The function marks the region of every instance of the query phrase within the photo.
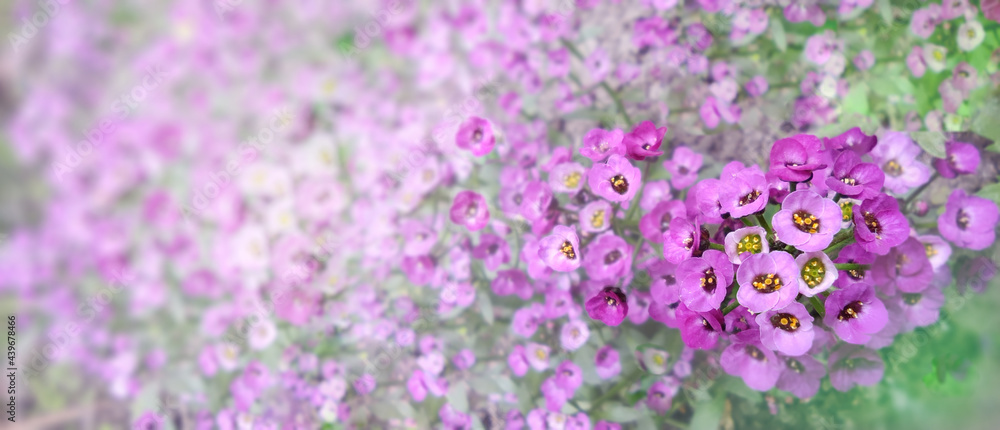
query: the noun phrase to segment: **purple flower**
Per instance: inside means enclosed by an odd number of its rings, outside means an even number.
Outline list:
[[[540,390],[545,399],[546,409],[552,412],[559,412],[571,395],[564,388],[560,387],[557,381],[557,376],[553,376],[546,379],[540,386]]]
[[[959,265],[960,269],[956,272],[956,287],[961,294],[968,288],[977,293],[983,293],[990,282],[994,278],[998,271],[998,267],[992,259],[982,256],[963,262]]]
[[[507,241],[497,235],[485,233],[480,236],[480,243],[472,251],[472,256],[483,261],[486,268],[492,271],[497,270],[501,264],[509,263],[510,257],[510,250]]]
[[[864,50],[854,57],[853,62],[858,69],[862,71],[868,70],[875,65],[875,57],[873,53],[869,50]]]
[[[583,144],[580,150],[580,154],[590,159],[595,163],[603,161],[609,156],[614,154],[621,155],[625,155],[626,149],[623,143],[624,133],[622,130],[618,129],[611,131],[600,129],[592,129],[583,137]]]
[[[762,344],[768,348],[788,356],[799,356],[808,352],[812,345],[815,335],[813,328],[813,318],[803,304],[797,302],[793,302],[782,309],[774,309],[758,314],[755,319],[760,331],[760,339]]]
[[[459,128],[456,134],[456,145],[460,148],[470,150],[475,156],[480,157],[485,155],[493,150],[495,143],[495,136],[490,122],[482,118],[473,116],[467,119]]]
[[[717,250],[707,250],[702,257],[687,259],[679,264],[676,275],[681,289],[680,298],[689,309],[699,312],[706,312],[713,309],[718,309],[728,293],[728,287],[733,279],[733,265],[725,254]]]
[[[528,364],[535,370],[540,372],[546,370],[549,366],[550,349],[548,346],[536,343],[528,343],[525,348],[524,352],[524,356]]]
[[[831,353],[828,360],[830,380],[831,384],[836,390],[845,392],[851,389],[854,385],[869,386],[874,385],[882,379],[885,365],[877,352],[860,346],[852,345],[843,345]]]
[[[748,94],[752,97],[759,97],[767,92],[769,88],[769,84],[767,80],[764,76],[758,75],[752,78],[745,84],[745,88]]]
[[[734,342],[723,351],[719,359],[721,367],[729,374],[741,377],[749,388],[759,391],[767,391],[774,387],[783,369],[784,365],[772,351],[760,343],[760,334],[755,330],[748,330],[733,336]]]
[[[507,362],[513,374],[518,377],[522,377],[527,373],[529,366],[526,356],[526,352],[524,347],[520,345],[516,345],[508,355]]]
[[[834,331],[845,342],[856,344],[863,344],[871,339],[871,335],[880,331],[888,323],[888,313],[883,303],[876,296],[874,288],[870,285],[862,283],[857,283],[833,292],[827,299],[825,303],[826,313],[823,322]]]
[[[657,181],[649,181],[644,184],[643,192],[640,201],[640,208],[644,211],[649,211],[651,210],[660,203],[671,200],[672,198],[670,184],[667,180],[659,180]]]
[[[795,357],[782,357],[784,363],[784,367],[776,385],[779,389],[787,391],[799,398],[803,399],[812,397],[818,392],[822,377],[826,374],[826,370],[822,363],[821,363],[811,356],[807,355]]]
[[[586,301],[586,309],[589,316],[593,319],[599,320],[610,326],[618,326],[624,319],[628,312],[627,298],[620,288],[614,287],[606,287],[597,294]]]
[[[830,164],[820,139],[811,135],[800,134],[792,137],[778,140],[772,147],[770,154],[770,172],[775,173],[781,180],[791,182],[804,182],[810,180],[813,171],[826,168]]]
[[[573,351],[578,349],[587,342],[590,334],[587,324],[581,320],[572,320],[563,325],[561,330],[560,339],[561,346],[567,350]]]
[[[491,284],[492,291],[499,296],[503,296],[516,294],[524,300],[529,300],[533,292],[532,287],[529,282],[526,275],[521,270],[513,269],[499,271]]]
[[[934,285],[918,293],[903,293],[898,296],[891,299],[905,316],[904,330],[911,330],[917,327],[927,326],[937,321],[940,315],[940,310],[943,306],[945,302],[945,297],[943,291],[939,288]]]
[[[674,151],[671,159],[664,161],[663,167],[671,173],[671,185],[676,189],[683,189],[688,187],[697,181],[698,172],[702,166],[703,160],[703,156],[693,151],[685,146],[679,146]]]
[[[831,200],[822,197],[813,190],[801,190],[790,193],[782,202],[781,209],[772,217],[772,225],[779,240],[807,252],[824,250],[831,243],[835,234],[840,231],[842,213],[838,204]]]
[[[720,310],[714,310],[707,312],[697,312],[689,310],[683,304],[679,304],[677,311],[677,317],[680,321],[680,328],[682,340],[688,347],[696,349],[709,349],[714,348],[720,335],[723,331],[723,324],[724,318]]]
[[[975,173],[980,163],[980,155],[978,150],[971,144],[963,142],[949,142],[946,147],[946,157],[942,159],[934,159],[933,164],[938,173],[943,177],[950,179],[954,178],[959,175]]]
[[[651,211],[640,218],[639,227],[640,231],[644,238],[652,242],[658,242],[662,240],[663,236],[669,229],[671,223],[674,218],[685,218],[687,214],[687,210],[685,206],[681,201],[673,200],[660,202]],[[649,185],[647,183],[647,192]]]
[[[723,213],[729,213],[731,217],[740,218],[763,210],[768,202],[769,194],[769,185],[763,173],[758,166],[752,166],[739,171],[731,177],[724,177],[720,186],[719,199]]]
[[[917,239],[911,237],[902,244],[894,248],[886,255],[878,258],[872,268],[872,281],[883,294],[888,296],[895,295],[897,290],[904,293],[915,293],[923,290],[929,286],[934,276],[934,271],[927,256],[926,247]]]
[[[587,247],[583,262],[587,275],[593,280],[608,280],[623,277],[632,265],[632,247],[624,240],[611,232],[607,232],[593,240]]]
[[[698,223],[692,223],[686,219],[682,218],[673,218],[670,222],[670,228],[663,236],[664,244],[663,251],[664,257],[669,263],[678,264],[691,256],[699,249],[701,241],[701,229]]]
[[[581,368],[570,360],[564,360],[555,370],[556,385],[570,393],[576,392],[574,391],[582,385],[583,380]]]
[[[466,227],[471,231],[476,231],[485,227],[489,220],[490,215],[486,200],[483,196],[475,192],[466,190],[458,193],[454,199],[453,204],[450,210],[450,218],[452,222]]]
[[[576,270],[581,264],[581,257],[578,253],[579,249],[579,238],[573,228],[560,225],[554,228],[552,234],[545,237],[539,242],[538,255],[548,266],[554,270],[562,272],[568,272]]]
[[[860,205],[853,208],[854,234],[857,241],[866,251],[881,255],[887,254],[891,248],[903,243],[909,236],[910,225],[907,218],[900,212],[897,199],[884,194],[882,194],[874,198],[865,201]]]
[[[553,191],[574,194],[581,190],[584,185],[584,179],[587,173],[587,169],[578,163],[572,162],[561,163],[556,165],[549,174],[549,183]]]
[[[614,349],[611,345],[606,345],[598,350],[595,355],[595,369],[598,376],[602,379],[609,379],[618,375],[621,370],[621,365],[618,351]]]
[[[854,151],[843,151],[837,158],[833,165],[832,175],[826,178],[825,184],[832,190],[842,195],[861,200],[872,198],[880,193],[885,181],[885,175],[881,168],[874,164],[861,162],[861,157]]]
[[[611,204],[605,200],[597,199],[584,206],[579,212],[580,226],[581,230],[587,233],[597,233],[602,232],[610,228],[611,220],[614,210]]]
[[[520,205],[520,214],[526,219],[530,221],[537,221],[543,219],[553,199],[553,192],[551,188],[547,183],[539,181],[532,181],[525,184]]]
[[[795,258],[799,273],[799,293],[807,297],[812,297],[829,289],[837,279],[839,275],[835,265],[825,253],[821,251],[802,253]]]
[[[664,152],[658,151],[668,127],[662,127],[658,128],[650,121],[644,121],[639,124],[629,133],[623,138],[629,158],[636,160],[643,160],[647,157],[655,157],[660,155]]]
[[[879,139],[874,135],[866,135],[859,127],[855,127],[833,138],[824,138],[824,144],[829,151],[836,155],[844,151],[849,150],[854,152],[858,155],[863,155],[869,153],[876,145]]]
[[[472,350],[468,349],[463,349],[452,358],[452,360],[456,367],[461,370],[465,370],[471,368],[475,364],[476,360],[475,355]]]
[[[922,8],[913,12],[910,23],[910,29],[913,34],[923,39],[926,39],[931,36],[934,32],[938,23],[940,22],[940,17],[938,13],[929,8]]]
[[[664,381],[657,381],[651,385],[647,391],[647,406],[658,414],[663,414],[669,411],[672,405],[672,398],[675,393],[670,388]]]
[[[641,170],[631,165],[626,158],[617,154],[612,154],[605,164],[595,164],[591,169],[588,176],[588,183],[592,191],[598,195],[610,201],[617,202],[623,202],[631,200],[641,185]]]
[[[983,250],[990,246],[995,241],[995,231],[998,220],[998,209],[996,203],[984,198],[967,194],[965,190],[957,189],[951,193],[946,204],[945,210],[938,218],[938,229],[943,237],[958,246],[972,250]]]
[[[798,292],[797,269],[794,259],[791,255],[783,251],[777,251],[766,254],[754,254],[747,258],[739,267],[737,271],[737,279],[739,286],[737,297],[739,303],[753,312],[758,313],[774,309],[784,308],[794,300]]]
[[[910,189],[924,184],[928,181],[931,172],[928,166],[916,160],[922,151],[911,139],[907,134],[899,132],[888,132],[871,151],[871,155],[877,165],[881,166],[885,174],[885,188],[897,194],[904,194]]]
[[[698,182],[692,187],[688,191],[685,201],[689,214],[697,214],[696,220],[702,223],[718,223],[722,221],[721,215],[722,209],[722,205],[720,199],[720,192],[722,181],[712,178],[708,178]]]
[[[842,249],[835,262],[841,263],[873,264],[876,258],[873,253],[866,251],[860,244],[851,244]],[[835,285],[842,288],[855,283],[865,282],[869,274],[863,269],[853,269],[849,270],[839,271]]]
[[[539,325],[544,322],[545,312],[545,306],[538,303],[532,303],[532,304],[521,308],[514,312],[511,319],[511,329],[518,335],[527,338],[531,338],[537,330]]]
[[[927,66],[923,56],[924,52],[922,46],[913,46],[905,61],[913,76],[919,78],[925,74]]]
[[[652,299],[657,302],[664,304],[676,303],[680,298],[680,289],[675,276],[677,265],[664,260],[658,260],[647,268],[648,274],[652,281],[650,285],[650,291]]]

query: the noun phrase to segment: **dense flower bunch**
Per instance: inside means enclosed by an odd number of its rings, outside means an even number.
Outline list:
[[[812,399],[878,383],[888,371],[882,353],[899,335],[939,322],[948,294],[982,293],[998,268],[984,253],[993,251],[998,217],[994,158],[997,148],[995,89],[1000,82],[1000,2],[963,0],[905,6],[869,1],[598,0],[425,2],[380,0],[374,13],[358,2],[308,2],[284,9],[278,2],[179,1],[159,6],[69,2],[50,22],[51,36],[16,41],[15,69],[29,82],[5,133],[19,162],[38,171],[25,189],[44,188],[34,202],[42,219],[18,224],[0,244],[0,290],[17,294],[25,384],[35,398],[59,397],[66,369],[113,404],[130,404],[133,428],[164,429],[180,421],[196,429],[417,428],[606,429],[683,427],[710,397],[737,391],[757,409],[780,415],[776,396]],[[165,30],[135,35],[136,23]],[[30,17],[34,4],[24,2],[16,13]]]

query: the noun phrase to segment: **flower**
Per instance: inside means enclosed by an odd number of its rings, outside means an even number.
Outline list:
[[[658,128],[650,121],[643,121],[634,128],[631,132],[624,136],[623,141],[626,146],[627,154],[631,159],[638,160],[643,160],[647,157],[655,157],[663,154],[659,149],[668,127],[662,127]]]
[[[804,354],[811,348],[815,334],[813,330],[813,318],[803,304],[796,302],[792,302],[786,307],[779,309],[774,309],[758,314],[755,319],[760,331],[760,340],[764,346],[788,356],[799,356]]]
[[[856,67],[860,70],[864,71],[869,69],[874,66],[875,62],[875,57],[873,53],[869,50],[864,50],[854,57],[853,62]]]
[[[783,308],[793,301],[798,293],[797,270],[794,259],[791,255],[783,251],[777,251],[766,254],[755,254],[750,256],[738,267],[736,279],[739,285],[737,296],[739,303],[755,313],[763,312],[777,308]]]
[[[702,166],[703,160],[703,156],[693,151],[685,146],[678,146],[674,151],[671,159],[664,161],[663,166],[671,175],[670,181],[672,186],[676,189],[683,189],[688,187],[697,181],[698,172]]]
[[[628,312],[628,307],[627,298],[620,288],[614,287],[606,287],[586,301],[586,309],[589,316],[593,319],[599,320],[610,326],[618,326],[624,319]]]
[[[926,247],[916,238],[911,237],[902,244],[894,248],[886,255],[877,258],[872,268],[872,281],[882,293],[888,296],[895,295],[897,291],[905,293],[917,293],[928,287],[933,279],[934,271],[927,256]]]
[[[837,279],[839,275],[835,265],[825,253],[820,251],[802,253],[794,259],[799,271],[799,292],[807,297],[812,297],[829,289]]]
[[[730,260],[733,264],[741,264],[744,259],[750,255],[765,253],[770,252],[770,247],[766,237],[766,232],[762,227],[754,226],[741,228],[730,233],[725,236],[724,245],[725,251]]]
[[[623,202],[631,200],[641,185],[641,170],[631,165],[627,159],[617,154],[612,154],[605,164],[595,164],[591,169],[588,176],[588,183],[591,190],[598,195],[610,201],[617,202]]]
[[[617,129],[610,131],[597,128],[591,130],[586,133],[583,139],[583,144],[580,149],[580,154],[590,159],[595,163],[603,161],[612,154],[625,155],[626,148],[623,143],[624,133],[621,129]]]
[[[831,190],[844,196],[862,200],[874,197],[880,193],[885,181],[885,173],[875,164],[861,162],[861,157],[854,151],[844,151],[835,159],[831,176],[826,178],[826,184]]]
[[[947,56],[947,49],[941,46],[930,44],[924,44],[924,54],[923,58],[928,68],[935,72],[942,72],[947,66],[946,62]]]
[[[763,210],[769,199],[769,185],[762,171],[756,165],[738,171],[731,177],[724,177],[720,186],[719,197],[722,212],[726,213],[735,218],[740,218]]]
[[[678,266],[676,275],[681,289],[680,298],[689,309],[699,312],[706,312],[713,309],[718,309],[728,293],[728,287],[733,279],[733,265],[725,254],[717,250],[707,250],[701,257],[687,259]]]
[[[572,320],[563,325],[561,330],[560,339],[561,346],[568,350],[573,351],[578,349],[587,342],[590,334],[587,324],[581,320]]]
[[[667,363],[669,359],[669,352],[651,347],[645,346],[639,346],[635,353],[636,358],[641,369],[647,372],[657,375],[662,375],[668,371]]]
[[[940,19],[939,13],[938,13],[930,8],[922,8],[913,12],[910,23],[910,29],[913,34],[923,39],[927,39],[933,34]]]
[[[985,32],[981,23],[976,20],[968,20],[960,26],[957,31],[957,44],[960,49],[967,52],[975,49],[985,40]]]
[[[723,351],[719,359],[720,364],[725,371],[732,375],[741,377],[749,388],[759,391],[767,391],[774,387],[783,369],[783,364],[773,352],[760,343],[760,334],[755,330],[748,330],[735,335],[734,342]]]
[[[598,376],[602,379],[609,379],[618,375],[621,370],[621,365],[618,351],[614,349],[611,345],[606,345],[598,350],[595,355],[595,369]]]
[[[689,310],[681,303],[677,309],[677,317],[680,321],[679,328],[681,332],[682,341],[690,348],[699,349],[709,349],[714,348],[720,335],[723,331],[723,323],[724,319],[721,311],[717,310],[702,313]]]
[[[548,346],[536,343],[528,343],[525,348],[524,352],[524,356],[528,364],[534,369],[539,372],[543,371],[549,367],[550,348]]]
[[[556,271],[567,272],[575,270],[580,266],[582,258],[578,255],[579,249],[579,238],[574,228],[560,225],[555,227],[552,233],[539,241],[537,255],[544,261],[547,266]]]
[[[854,345],[843,345],[831,353],[828,360],[829,372],[831,385],[838,391],[846,392],[855,385],[870,386],[879,382],[882,378],[884,371],[884,364],[878,353],[870,349]]]
[[[674,218],[685,218],[687,214],[687,210],[685,206],[682,202],[675,200],[659,202],[652,210],[641,217],[639,224],[640,233],[648,240],[652,242],[658,242],[662,240],[663,234],[669,231],[669,226]],[[648,191],[649,184],[647,184],[647,191]]]
[[[860,205],[853,208],[854,234],[858,244],[866,251],[880,255],[886,255],[891,248],[903,243],[909,236],[910,225],[906,217],[899,211],[898,202],[895,198],[883,194],[865,201]]]
[[[840,206],[832,200],[823,198],[813,190],[801,190],[790,193],[782,202],[781,209],[772,218],[772,224],[776,235],[780,241],[807,252],[824,250],[831,243],[835,234],[840,231],[842,212]]]
[[[946,154],[945,158],[939,158],[934,160],[933,164],[938,173],[945,178],[952,179],[959,175],[975,173],[980,163],[980,156],[979,152],[974,145],[963,142],[949,142],[946,146]]]
[[[461,370],[465,370],[471,368],[475,364],[476,360],[475,355],[472,350],[468,349],[463,349],[456,354],[452,359],[452,360],[456,367]]]
[[[513,374],[518,377],[524,376],[527,372],[529,365],[526,356],[526,349],[521,345],[516,345],[508,355],[507,362]]]
[[[495,143],[495,136],[490,122],[480,117],[472,116],[462,123],[456,134],[456,145],[460,148],[470,150],[475,156],[480,157],[489,153],[493,150]]]
[[[811,356],[807,355],[795,357],[780,357],[784,362],[784,368],[776,384],[777,388],[787,391],[798,397],[803,399],[812,397],[817,393],[820,387],[820,380],[826,374],[826,370],[822,363],[821,363]]]
[[[914,77],[919,78],[925,74],[927,65],[924,56],[924,51],[922,47],[918,46],[913,46],[905,61],[907,65]]]
[[[590,202],[579,211],[580,227],[583,232],[590,233],[599,233],[607,230],[611,225],[611,218],[614,210],[611,204],[605,200],[598,199]]]
[[[583,265],[588,276],[594,280],[603,280],[616,279],[624,276],[632,265],[632,247],[624,240],[611,232],[607,232],[596,238],[588,246],[583,261]]]
[[[969,194],[964,189],[956,189],[950,195],[947,201],[944,212],[938,217],[938,229],[943,237],[958,246],[972,250],[982,250],[992,245],[995,239],[995,231],[998,221],[998,209],[995,203],[987,199]]]
[[[813,171],[825,168],[830,164],[820,139],[811,135],[800,134],[795,136],[778,140],[771,148],[770,157],[770,172],[776,174],[781,180],[791,182],[801,182],[808,181],[812,176]]]
[[[480,236],[480,244],[475,247],[472,251],[472,256],[483,261],[486,268],[492,271],[497,270],[501,264],[509,263],[510,257],[510,250],[507,241],[501,237],[493,234],[486,233]]]
[[[829,151],[836,155],[844,151],[850,150],[860,155],[868,154],[876,145],[879,139],[874,135],[866,135],[859,127],[855,127],[833,138],[824,138],[824,144]]]
[[[664,381],[657,381],[652,384],[647,391],[646,396],[646,400],[647,406],[658,414],[663,414],[669,411],[672,405],[672,398],[676,391],[671,389]]]
[[[700,226],[697,222],[693,223],[684,218],[673,218],[670,222],[669,230],[663,234],[664,245],[663,252],[665,260],[674,264],[678,264],[691,256],[699,249],[701,241],[701,230]]]
[[[574,392],[582,385],[583,379],[582,372],[579,366],[570,360],[565,360],[556,368],[554,376],[555,377],[556,385],[570,393]]]
[[[871,340],[871,335],[880,331],[888,322],[888,313],[882,301],[876,297],[874,288],[870,285],[863,283],[856,283],[835,291],[827,298],[825,303],[826,313],[824,319],[825,325],[833,329],[838,336],[846,342],[854,344],[863,344]]]
[[[450,212],[450,218],[453,223],[464,226],[471,231],[476,231],[484,228],[489,220],[490,213],[485,198],[481,195],[475,192],[466,190],[458,193],[454,199]]]

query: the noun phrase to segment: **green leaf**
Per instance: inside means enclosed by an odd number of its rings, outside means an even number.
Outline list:
[[[877,0],[877,4],[879,12],[883,20],[887,25],[891,25],[893,22],[893,16],[891,8],[890,0]]]
[[[996,183],[985,186],[976,193],[977,196],[985,198],[991,200],[996,203],[1000,206],[1000,183]]]
[[[488,294],[484,292],[480,292],[477,296],[479,303],[480,310],[484,319],[488,325],[493,325],[494,321],[494,314],[492,304]]]
[[[623,423],[635,421],[646,414],[647,412],[620,404],[610,404],[604,407],[605,411],[604,418],[612,422]]]
[[[843,113],[856,113],[866,115],[869,113],[868,93],[869,89],[867,85],[863,83],[853,85],[844,100],[843,105]]]
[[[468,404],[468,385],[464,382],[458,382],[450,387],[446,395],[449,404],[456,410],[463,413],[467,412],[469,407]]]
[[[778,49],[783,52],[787,50],[787,41],[785,31],[782,23],[782,19],[775,19],[771,18],[770,21],[771,33],[772,39]]]
[[[971,123],[971,130],[976,133],[991,140],[995,143],[1000,143],[1000,121],[996,120],[1000,117],[1000,103],[995,98],[981,106],[978,114]]]
[[[691,430],[715,430],[719,429],[724,407],[725,397],[723,394],[708,401],[698,403],[694,407],[694,411],[689,428]]]
[[[946,156],[945,147],[946,138],[944,134],[940,132],[931,132],[915,132],[911,133],[911,138],[930,155],[936,158],[943,158]]]

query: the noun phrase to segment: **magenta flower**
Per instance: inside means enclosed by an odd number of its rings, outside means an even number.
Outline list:
[[[485,155],[491,152],[495,145],[495,136],[490,122],[482,118],[473,116],[467,119],[459,128],[456,134],[456,145],[460,148],[470,150],[475,156],[480,157]]]
[[[722,206],[720,198],[720,193],[722,181],[712,178],[708,178],[698,182],[688,190],[685,200],[689,213],[693,215],[697,214],[696,220],[702,223],[717,223],[721,222]]]
[[[601,129],[592,129],[583,137],[583,144],[580,149],[580,154],[590,159],[595,163],[603,161],[611,155],[615,154],[624,156],[626,152],[626,148],[623,142],[624,136],[624,132],[619,129],[609,131]]]
[[[641,170],[631,165],[626,158],[617,154],[612,154],[605,164],[595,164],[591,169],[588,175],[588,183],[591,190],[598,195],[612,202],[623,202],[631,200],[641,185]]]
[[[554,376],[555,377],[556,385],[565,390],[571,394],[577,390],[583,384],[583,378],[581,368],[570,360],[565,360],[556,368]]]
[[[853,208],[854,234],[858,244],[866,251],[881,255],[887,254],[891,248],[903,243],[909,236],[910,225],[907,219],[899,210],[897,199],[882,194],[874,198],[865,201],[860,205]]]
[[[522,377],[527,373],[529,366],[526,356],[526,351],[524,347],[520,345],[515,345],[514,347],[508,355],[507,362],[513,374],[518,377]]]
[[[583,266],[588,276],[594,280],[605,280],[622,278],[632,266],[632,247],[624,240],[611,232],[607,232],[596,238],[588,246],[583,261]]]
[[[723,332],[724,322],[723,314],[718,310],[714,310],[707,312],[697,312],[689,310],[681,303],[677,309],[677,317],[680,321],[680,328],[682,340],[689,348],[700,349],[709,349],[714,348],[720,336]]]
[[[676,275],[681,289],[680,298],[689,309],[699,312],[706,312],[714,309],[718,309],[728,293],[728,287],[732,281],[734,273],[733,265],[725,254],[717,250],[707,250],[701,257],[687,259],[679,264]]]
[[[670,222],[669,230],[663,234],[663,251],[664,257],[669,263],[678,264],[690,257],[700,248],[701,238],[701,227],[697,222],[693,223],[683,218],[673,218]]]
[[[822,377],[826,375],[826,370],[822,363],[821,363],[811,356],[807,355],[795,357],[780,357],[784,362],[784,367],[776,385],[778,389],[784,390],[789,392],[801,399],[809,398],[815,395],[819,390]]]
[[[672,405],[672,398],[676,391],[671,389],[664,381],[657,381],[651,385],[647,391],[646,402],[648,407],[652,410],[661,415],[669,411]]]
[[[860,128],[855,127],[833,138],[824,138],[824,144],[827,150],[831,151],[835,155],[847,150],[853,151],[858,155],[863,155],[869,153],[876,145],[878,141],[877,136],[865,134]]]
[[[674,200],[663,201],[656,205],[651,211],[640,218],[639,226],[640,232],[646,239],[652,242],[660,242],[663,238],[663,234],[669,231],[670,224],[674,218],[685,218],[687,214],[687,209],[681,201]],[[646,185],[648,191],[649,184]]]
[[[532,181],[525,184],[520,205],[520,214],[526,219],[530,221],[538,221],[543,219],[548,211],[549,207],[553,200],[553,192],[549,184],[541,181]]]
[[[772,224],[776,235],[780,241],[807,252],[824,250],[831,243],[835,234],[840,231],[842,212],[839,205],[832,200],[824,198],[812,190],[801,190],[790,193],[782,202],[781,209],[772,218]]]
[[[872,280],[875,286],[885,295],[889,296],[896,295],[897,291],[904,293],[916,293],[925,289],[930,285],[934,275],[934,270],[930,263],[925,246],[916,238],[911,237],[902,244],[892,249],[887,255],[878,257],[871,269]]]
[[[721,367],[729,374],[741,377],[749,388],[759,391],[767,391],[774,387],[783,369],[784,365],[772,351],[760,343],[760,334],[755,330],[748,330],[734,336],[734,342],[723,351],[719,359]]]
[[[872,335],[882,330],[888,322],[888,313],[882,301],[876,297],[874,288],[870,285],[862,283],[857,283],[831,293],[825,303],[826,312],[824,322],[826,326],[832,328],[837,335],[846,342],[854,344],[863,344],[869,341]]]
[[[938,229],[943,237],[958,246],[973,250],[982,250],[992,245],[995,239],[995,231],[998,220],[998,209],[995,203],[987,199],[967,194],[963,189],[956,189],[951,193],[945,206],[945,210],[938,218]]]
[[[579,254],[579,237],[573,228],[561,225],[555,227],[552,233],[539,241],[538,248],[538,256],[544,261],[547,266],[556,271],[565,272],[569,272],[575,270],[580,266],[582,259]]]
[[[475,192],[466,190],[458,193],[454,199],[450,212],[450,218],[452,222],[464,226],[471,231],[476,231],[485,227],[489,220],[490,215],[486,200],[483,196]]]
[[[628,305],[626,296],[620,288],[614,287],[606,287],[586,301],[586,309],[589,316],[593,319],[599,320],[610,326],[618,326],[624,319],[628,313]]]
[[[832,262],[827,254],[821,251],[807,252],[799,255],[795,259],[799,274],[799,293],[807,297],[812,297],[829,289],[838,278],[839,274],[834,263]],[[842,250],[841,255],[845,255]]]
[[[764,228],[756,226],[751,226],[738,229],[726,235],[724,242],[725,251],[730,261],[734,264],[741,264],[744,259],[750,255],[770,252],[770,247],[766,237],[766,232]]]
[[[763,210],[768,202],[769,194],[769,184],[760,168],[755,165],[738,171],[731,177],[723,177],[719,193],[722,213],[729,213],[730,217],[740,218]]]
[[[546,410],[553,412],[559,412],[572,394],[568,392],[557,383],[557,372],[556,376],[552,376],[546,379],[540,386],[540,390],[545,400]]]
[[[797,302],[793,302],[782,309],[774,309],[758,314],[755,319],[760,331],[760,340],[765,347],[788,356],[799,356],[808,352],[812,345],[815,334],[813,330],[813,318],[803,304]]]
[[[833,165],[832,175],[826,178],[825,183],[831,190],[844,196],[862,200],[874,197],[880,193],[885,181],[885,175],[881,168],[874,164],[861,162],[860,156],[855,151],[843,151],[836,159]]]
[[[970,174],[975,173],[980,163],[980,155],[978,149],[971,144],[963,142],[949,142],[946,146],[946,157],[942,159],[934,159],[933,164],[938,173],[943,177],[950,179],[954,178],[959,175]]]
[[[676,189],[683,189],[688,187],[697,181],[698,172],[702,166],[703,160],[702,155],[693,151],[685,146],[679,146],[674,151],[671,159],[664,161],[663,167],[671,173],[671,185]]]
[[[882,379],[885,366],[881,358],[877,352],[870,349],[854,345],[842,345],[830,354],[828,360],[830,383],[838,391],[846,392],[856,385],[867,386],[875,385]]]
[[[899,132],[888,132],[871,151],[871,155],[877,165],[881,166],[885,174],[885,188],[896,194],[903,194],[912,188],[922,185],[930,178],[930,167],[916,160],[922,151],[911,139],[907,134]]]
[[[497,270],[501,264],[504,264],[510,261],[510,249],[506,240],[499,236],[487,233],[480,236],[480,243],[472,251],[472,256],[483,261],[486,268],[492,271]]]
[[[663,304],[669,304],[677,302],[680,298],[680,289],[675,276],[677,265],[664,260],[658,260],[647,268],[648,275],[652,280],[650,287],[650,293],[653,300]]]
[[[621,370],[621,366],[619,354],[611,345],[606,345],[598,350],[595,355],[595,369],[598,376],[602,379],[609,379],[618,375]]]
[[[812,177],[813,171],[826,168],[830,163],[827,155],[823,148],[822,141],[816,136],[801,134],[788,138],[780,139],[772,146],[770,154],[770,172],[775,173],[781,180],[791,182],[806,182]]]
[[[628,157],[635,160],[643,160],[647,157],[654,157],[664,154],[659,149],[662,143],[663,138],[667,130],[667,126],[658,128],[650,121],[644,121],[639,124],[629,133],[625,135],[623,141],[626,147]]]
[[[791,255],[783,251],[777,251],[766,254],[757,254],[749,256],[738,268],[736,277],[739,285],[737,296],[740,304],[746,307],[751,311],[757,313],[785,307],[794,301],[798,292],[797,269],[794,259]]]

